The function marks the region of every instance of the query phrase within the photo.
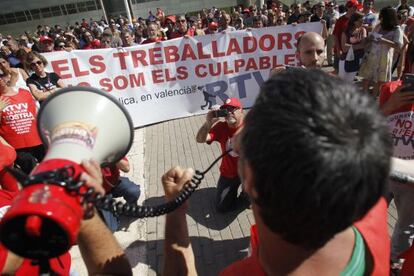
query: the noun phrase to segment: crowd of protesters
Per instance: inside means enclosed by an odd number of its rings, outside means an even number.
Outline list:
[[[45,156],[45,151],[36,128],[36,116],[37,108],[47,97],[65,86],[60,77],[56,73],[46,71],[47,59],[41,54],[59,51],[86,50],[104,48],[118,48],[158,42],[183,37],[197,36],[267,27],[314,22],[322,22],[322,32],[320,36],[308,35],[298,45],[298,53],[305,56],[300,60],[302,67],[316,67],[323,64],[333,66],[336,74],[347,82],[353,82],[358,78],[362,80],[361,90],[374,96],[379,96],[381,109],[388,118],[388,124],[396,130],[399,124],[394,121],[395,114],[400,114],[414,122],[414,90],[402,93],[402,88],[406,88],[406,83],[399,80],[406,74],[414,71],[414,7],[408,5],[407,0],[401,0],[398,6],[376,9],[373,0],[364,0],[361,4],[356,0],[349,0],[343,5],[338,5],[334,2],[319,2],[313,5],[308,1],[287,6],[278,1],[273,0],[260,7],[255,6],[245,7],[239,5],[228,10],[214,8],[204,9],[197,14],[168,15],[159,7],[154,14],[150,11],[148,17],[129,20],[121,16],[107,20],[84,19],[69,26],[38,26],[34,32],[27,31],[17,37],[0,35],[0,145],[2,149],[0,168],[15,163],[24,173],[29,173],[33,168]],[[392,239],[392,257],[393,269],[401,269],[400,254],[410,247],[409,238],[413,232],[414,214],[406,211],[414,206],[414,192],[391,184],[391,191],[394,197],[399,217]],[[397,130],[392,133],[396,150],[394,156],[403,159],[413,159],[412,148],[399,147],[398,143],[401,131]],[[4,171],[0,169],[0,181],[2,188],[11,192],[18,192],[18,183]],[[318,62],[309,61],[309,66],[305,61],[306,50],[301,49],[307,42],[319,45],[313,56]],[[115,183],[123,183],[119,179],[119,170],[128,171],[130,166],[125,164],[122,168],[117,165],[109,176],[116,175]],[[120,194],[113,192],[115,196],[131,196],[130,202],[136,202],[140,193],[139,188],[127,194]],[[210,141],[209,134],[205,133],[198,142]],[[236,164],[234,177],[240,185]],[[232,111],[239,110],[243,113],[239,102]],[[19,109],[18,116],[15,112],[14,107]],[[324,55],[324,61],[318,61]],[[402,146],[411,146],[409,142]]]

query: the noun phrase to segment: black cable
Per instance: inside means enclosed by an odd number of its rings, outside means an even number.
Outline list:
[[[203,172],[196,170],[194,175],[190,181],[186,183],[181,191],[176,198],[168,202],[154,206],[142,206],[135,203],[126,203],[118,202],[114,199],[107,196],[102,196],[96,193],[93,188],[88,188],[85,192],[81,192],[81,188],[85,183],[81,181],[77,181],[73,178],[74,170],[72,166],[67,166],[50,171],[23,178],[21,174],[14,171],[14,169],[8,168],[8,171],[16,177],[19,177],[19,180],[23,187],[34,184],[44,183],[63,186],[70,193],[74,193],[82,197],[82,202],[94,203],[95,207],[110,211],[117,215],[121,215],[138,218],[153,217],[163,215],[174,210],[183,204],[199,186],[205,175],[217,162],[231,151],[231,149],[226,151],[213,161],[211,165]]]

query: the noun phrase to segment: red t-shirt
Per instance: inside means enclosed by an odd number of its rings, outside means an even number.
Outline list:
[[[232,148],[232,143],[231,139],[234,135],[237,132],[238,128],[229,128],[226,122],[218,122],[210,129],[209,133],[211,140],[206,143],[211,144],[211,142],[216,141],[220,143],[221,149],[223,153],[228,150]],[[224,156],[221,163],[220,168],[220,174],[225,177],[232,178],[238,176],[237,165],[238,159],[238,155],[233,152],[231,152]]]
[[[117,164],[112,164],[108,166],[101,169],[104,180],[103,186],[106,192],[108,192],[115,186],[119,184],[120,178],[120,171],[116,165]],[[122,160],[128,161],[127,157],[123,157]]]
[[[86,49],[84,50],[91,49],[96,49],[100,48],[101,44],[99,40],[97,39],[95,39],[89,43],[84,45],[82,49]]]
[[[169,38],[170,39],[172,39],[182,37],[185,35],[191,36],[191,37],[195,35],[194,29],[192,28],[188,28],[187,32],[184,34],[181,33],[177,31],[172,32]]]
[[[339,40],[339,45],[336,45],[335,43],[334,52],[337,53],[338,53],[341,48],[341,40],[342,34],[346,29],[348,24],[349,18],[345,15],[344,15],[340,17],[335,24],[335,26],[332,34]]]
[[[0,113],[0,135],[12,146],[16,149],[18,149],[36,146],[42,144],[36,126],[36,106],[35,101],[29,91],[19,88],[18,93],[13,96],[7,96],[3,97],[10,100],[10,104]]]
[[[163,38],[159,37],[155,37],[157,38],[151,39],[149,38],[143,41],[141,44],[148,44],[158,42],[162,42],[163,40]]]
[[[373,269],[371,275],[389,275],[389,270],[390,242],[388,234],[387,221],[387,205],[385,199],[381,198],[377,203],[361,220],[354,224],[354,225],[362,235],[366,245],[366,250],[369,250],[373,258]],[[258,251],[259,237],[256,229],[256,225],[252,225],[251,230],[251,235],[250,239],[252,252],[251,256],[248,257],[231,265],[223,270],[219,275],[226,276],[235,276],[246,275],[265,276],[266,274],[260,264],[258,256]]]
[[[393,139],[393,156],[399,158],[403,159],[414,160],[414,151],[412,145],[414,138],[414,104],[407,104],[393,111],[392,114],[387,116],[387,120],[392,139]],[[383,106],[388,100],[398,87],[402,85],[402,81],[393,81],[384,84],[381,88],[380,97],[380,106]]]
[[[50,265],[51,269],[59,275],[69,275],[71,263],[71,258],[69,252],[68,252],[56,258],[50,260]],[[32,266],[32,261],[28,259],[24,259],[24,260],[20,267],[16,272],[15,276],[39,275],[39,266]],[[0,219],[2,218],[9,207],[13,198],[17,194],[11,193],[0,189]],[[7,257],[8,251],[5,247],[0,244],[0,271],[3,271],[4,267]]]
[[[11,147],[4,144],[0,142],[0,184],[2,188],[2,189],[13,192],[17,192],[18,191],[18,187],[16,179],[6,171],[4,169],[5,167],[12,166],[16,158],[16,154],[15,149]]]

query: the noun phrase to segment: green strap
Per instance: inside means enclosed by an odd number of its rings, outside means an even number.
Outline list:
[[[355,242],[353,251],[351,259],[345,268],[341,273],[340,275],[343,276],[362,276],[364,275],[366,263],[365,262],[365,248],[364,241],[361,235],[358,230],[354,227],[351,228],[353,229],[355,236]]]

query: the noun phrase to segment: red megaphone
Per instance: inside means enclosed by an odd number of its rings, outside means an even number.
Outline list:
[[[95,158],[100,164],[116,162],[126,155],[132,145],[133,137],[133,128],[132,121],[127,112],[116,99],[108,94],[96,89],[87,87],[72,87],[63,89],[49,97],[41,106],[38,116],[38,129],[44,144],[48,145],[48,149],[45,159],[32,171],[26,185],[13,201],[11,206],[0,222],[0,240],[9,250],[22,257],[33,259],[47,259],[62,255],[75,243],[83,217],[82,198],[79,194],[87,190],[84,185],[74,190],[68,190],[67,184],[76,182],[84,170],[80,164],[83,159]]]

